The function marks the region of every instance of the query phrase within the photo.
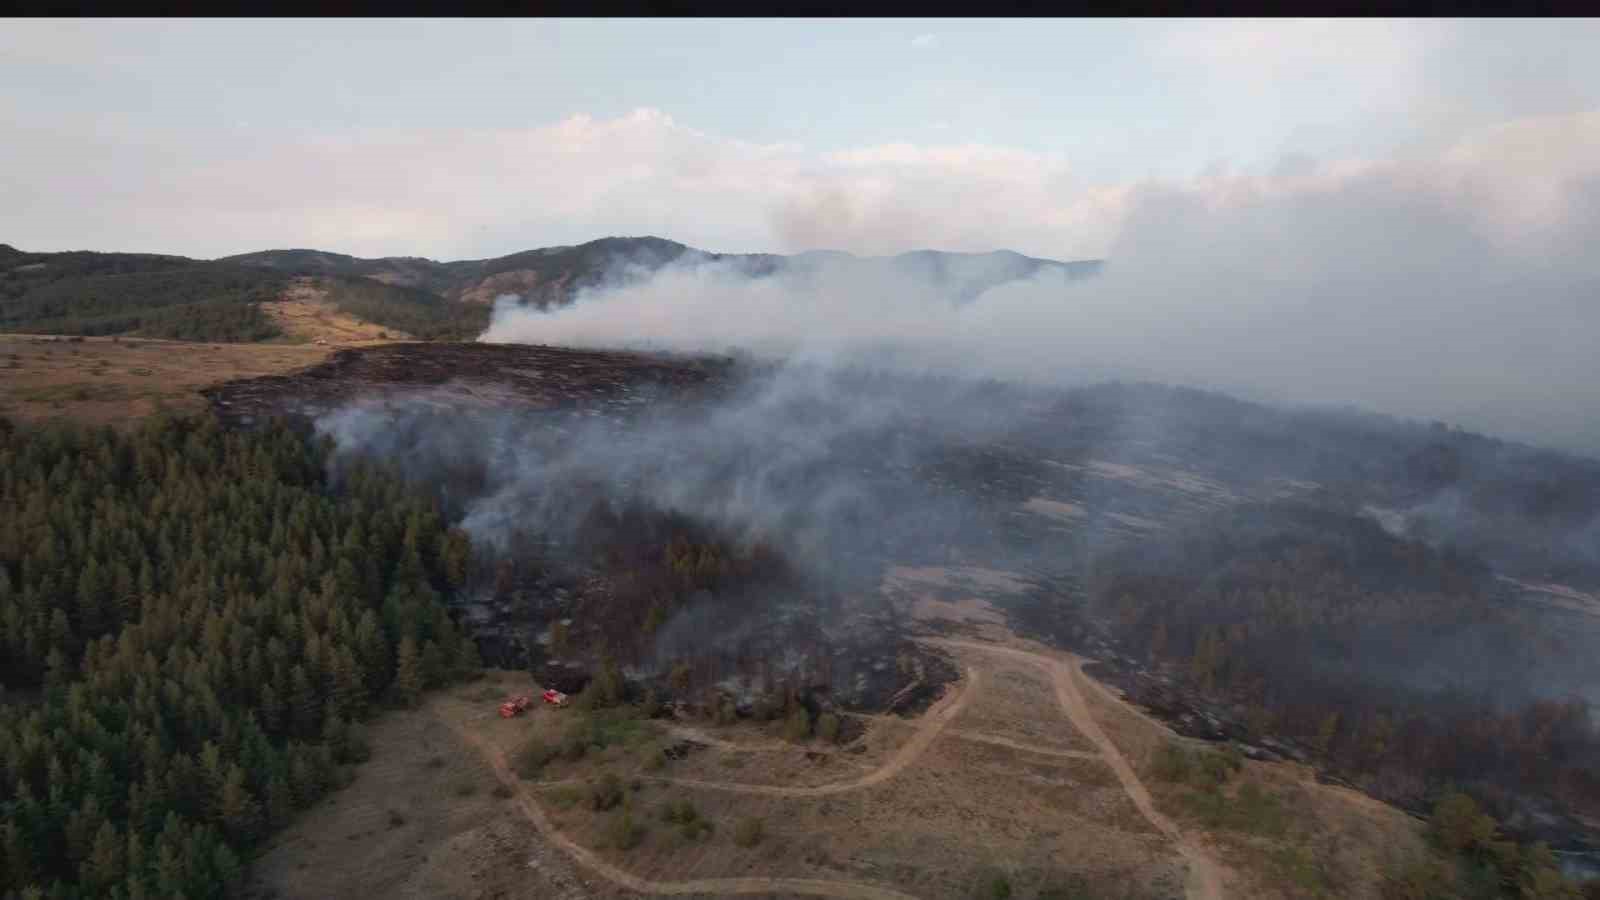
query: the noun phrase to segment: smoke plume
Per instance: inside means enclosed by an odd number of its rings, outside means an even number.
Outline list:
[[[730,264],[704,263],[671,267],[621,287],[585,292],[572,306],[544,314],[502,302],[483,340],[723,351],[733,347],[803,358],[862,361],[1052,384],[1116,375],[1203,386],[1286,403],[1352,404],[1407,417],[1450,420],[1465,426],[1590,452],[1600,450],[1596,383],[1600,378],[1599,256],[1587,249],[1600,228],[1600,113],[1513,122],[1424,159],[1286,166],[1267,176],[1213,176],[1186,184],[1146,183],[1130,193],[1103,275],[1076,282],[1053,270],[991,288],[967,303],[952,299],[948,283],[904,267],[875,265],[837,254],[804,254],[769,276],[755,277]]]

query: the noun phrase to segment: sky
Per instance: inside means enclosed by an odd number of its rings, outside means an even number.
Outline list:
[[[657,234],[726,253],[838,248],[860,253],[1007,248],[1056,259],[1104,256],[1117,235],[1128,191],[1150,182],[1183,184],[1208,174],[1287,171],[1317,163],[1426,156],[1500,122],[1600,109],[1600,28],[1595,21],[1303,20],[66,20],[12,19],[0,31],[0,183],[0,240],[28,250],[109,249],[209,256],[299,245],[369,256],[485,257],[612,234]]]
[[[871,283],[842,270],[818,281],[750,286],[729,273],[671,273],[622,294],[588,298],[553,318],[497,320],[492,334],[508,339],[615,343],[649,339],[703,350],[803,337],[822,352],[895,340],[1005,376],[1107,370],[1285,402],[1352,404],[1600,454],[1600,38],[1600,20],[391,20],[4,21],[0,34],[0,241],[30,251],[85,249],[176,253],[207,258],[271,248],[308,247],[363,256],[481,258],[612,235],[657,235],[716,252],[1010,250],[1050,259],[1107,259],[1105,275],[1079,285],[1019,284],[992,291],[972,307],[929,314],[914,285]]]

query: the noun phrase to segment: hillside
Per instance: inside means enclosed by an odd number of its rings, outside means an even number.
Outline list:
[[[1002,251],[987,253],[911,252],[892,257],[860,258],[833,251],[792,255],[711,253],[657,237],[606,237],[579,245],[539,248],[495,258],[443,262],[417,257],[362,258],[311,249],[268,250],[206,261],[173,255],[87,252],[31,253],[0,244],[0,331],[248,342],[279,338],[302,341],[307,335],[283,325],[304,316],[262,308],[291,294],[292,279],[303,278],[332,311],[356,320],[356,333],[388,331],[430,340],[470,340],[487,326],[490,306],[502,295],[542,308],[569,304],[585,289],[636,282],[670,265],[727,265],[752,278],[814,270],[823,262],[863,273],[916,278],[953,302],[968,302],[994,286],[1052,271],[1077,279],[1097,273],[1099,261],[1061,262]]]
[[[1496,885],[1582,874],[1596,850],[1600,787],[1590,763],[1600,747],[1590,716],[1600,669],[1584,648],[1600,637],[1600,573],[1587,535],[1600,502],[1600,466],[1589,460],[1375,416],[1280,410],[1194,390],[1111,384],[1065,390],[660,355],[478,343],[393,345],[344,350],[300,374],[235,381],[205,393],[224,423],[248,427],[287,412],[335,440],[341,460],[380,459],[440,491],[443,513],[483,548],[455,610],[491,664],[525,670],[502,689],[434,708],[435,755],[482,754],[540,832],[606,879],[723,893],[734,874],[884,886],[926,897],[961,896],[993,866],[1033,897],[1060,880],[1114,896],[1501,896]],[[717,842],[685,863],[668,828],[627,850],[602,830],[625,814],[568,813],[558,791],[609,770],[642,779],[635,821],[681,823],[656,807],[688,798],[724,835],[752,814],[801,854],[754,858]],[[564,712],[497,726],[490,701],[528,687],[535,684],[625,697],[639,709],[664,709],[661,741],[615,748]],[[371,828],[400,794],[374,782],[348,814],[321,816],[296,847]],[[1423,817],[1458,808],[1488,811],[1520,849],[1483,818],[1436,859],[1401,810]],[[454,817],[451,801],[408,794],[403,819]],[[883,713],[918,695],[946,699],[914,722]],[[1154,715],[1146,718],[1081,674],[1083,661]],[[1116,837],[1141,829],[1167,854],[1142,857]],[[271,884],[296,885],[288,854],[268,866]],[[394,857],[373,852],[360,871],[385,873]],[[1226,743],[1223,754],[1175,738],[1155,718],[1187,738]],[[452,871],[478,870],[471,855],[439,858]],[[414,772],[428,756],[401,754],[394,765]]]
[[[311,250],[274,250],[229,257],[219,262],[269,269],[287,274],[354,276],[427,291],[459,302],[488,304],[506,293],[543,308],[572,302],[579,290],[637,279],[670,264],[727,264],[754,278],[785,270],[806,271],[824,260],[881,272],[920,276],[946,288],[953,300],[968,301],[990,287],[1055,269],[1070,278],[1088,277],[1099,271],[1100,261],[1063,262],[1029,257],[1009,251],[986,253],[951,253],[921,250],[890,257],[862,258],[834,251],[804,253],[793,256],[766,254],[716,254],[657,237],[607,237],[579,245],[541,248],[490,259],[443,262],[411,257],[365,259]]]

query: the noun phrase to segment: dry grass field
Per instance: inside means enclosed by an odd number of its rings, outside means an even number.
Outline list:
[[[1007,636],[1004,640],[928,638],[958,661],[963,676],[921,717],[858,716],[863,734],[843,745],[783,742],[775,723],[728,725],[588,713],[539,705],[515,720],[497,717],[499,699],[536,689],[524,672],[490,672],[482,681],[431,696],[419,710],[388,714],[373,732],[376,755],[351,785],[292,825],[255,869],[259,891],[281,897],[419,896],[473,898],[729,896],[892,898],[996,897],[999,884],[1017,898],[1375,897],[1379,865],[1420,845],[1419,826],[1400,812],[1349,791],[1318,784],[1305,767],[1247,762],[1226,788],[1227,797],[1265,797],[1261,822],[1219,825],[1197,810],[1183,785],[1163,781],[1155,761],[1162,747],[1180,739],[1081,672],[1079,659]],[[607,746],[529,769],[521,753],[532,741],[557,746],[570,731],[599,724]],[[616,791],[603,810],[595,807],[609,778]]]
[[[334,348],[315,344],[213,344],[127,338],[68,337],[0,334],[0,415],[23,422],[69,419],[96,425],[127,426],[164,406],[179,410],[196,410],[206,405],[198,389],[231,379],[289,372],[321,362]]]
[[[316,279],[308,277],[294,278],[278,301],[261,305],[262,310],[284,333],[290,340],[314,343],[320,341],[328,344],[353,345],[391,341],[410,340],[411,336],[398,330],[377,325],[352,316],[337,309],[327,300],[327,291],[318,285]]]

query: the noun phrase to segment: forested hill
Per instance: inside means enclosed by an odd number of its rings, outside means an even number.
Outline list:
[[[289,274],[356,276],[423,289],[455,301],[486,304],[507,293],[540,307],[570,303],[580,290],[642,277],[670,264],[697,265],[720,262],[754,278],[787,270],[802,271],[824,264],[859,268],[865,272],[913,277],[959,301],[969,301],[991,287],[1052,270],[1070,278],[1089,277],[1100,270],[1100,261],[1061,262],[1004,251],[985,253],[955,253],[921,250],[890,257],[860,258],[840,252],[813,252],[794,255],[712,253],[658,237],[606,237],[578,245],[541,248],[490,259],[441,262],[415,257],[367,259],[306,249],[265,251],[224,258],[221,262],[268,269]]]
[[[464,576],[469,548],[463,534],[447,530],[432,502],[377,470],[357,467],[330,483],[324,448],[281,426],[245,433],[223,431],[213,420],[162,418],[130,435],[70,428],[18,429],[0,420],[0,628],[0,897],[223,897],[262,838],[347,777],[344,767],[367,754],[360,722],[383,704],[413,702],[421,690],[477,668],[476,648],[453,628],[444,604]]]
[[[165,255],[77,252],[34,254],[7,247],[0,258],[0,331],[98,335],[127,334],[183,340],[254,341],[278,336],[279,332],[263,313],[258,304],[278,298],[287,279],[274,273]]]
[[[424,339],[471,340],[487,325],[489,305],[506,294],[542,308],[572,303],[583,289],[638,280],[670,265],[722,264],[755,278],[783,271],[804,272],[824,263],[910,279],[956,302],[969,302],[990,287],[1052,271],[1072,280],[1097,273],[1099,261],[1061,262],[1004,251],[966,254],[920,251],[884,258],[857,258],[843,253],[807,253],[789,257],[767,254],[728,255],[711,253],[657,237],[608,237],[578,245],[541,248],[490,259],[441,262],[419,257],[368,259],[310,249],[268,250],[209,261],[169,255],[89,252],[31,253],[0,244],[0,331],[100,335],[119,334],[208,341],[259,341],[283,336],[261,305],[281,298],[292,279],[307,281],[341,312]]]

